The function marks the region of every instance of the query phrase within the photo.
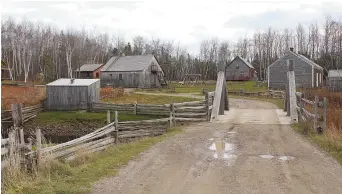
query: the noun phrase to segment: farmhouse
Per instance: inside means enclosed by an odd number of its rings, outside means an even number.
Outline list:
[[[291,47],[290,50],[286,51],[285,55],[280,58],[268,67],[268,87],[274,89],[285,89],[286,85],[288,66],[288,62],[294,62],[294,67],[296,87],[302,87],[306,88],[321,87],[323,80],[323,68],[309,59],[302,55],[295,53]]]
[[[95,102],[100,100],[100,79],[68,79],[62,78],[57,80],[46,85],[46,95],[47,97],[45,106],[47,110],[71,110],[88,109],[91,102]]]
[[[79,68],[77,72],[80,75],[77,77],[84,79],[88,78],[93,79],[99,79],[101,71],[100,71],[103,66],[103,64],[84,64]]]
[[[327,85],[329,89],[329,91],[336,92],[342,92],[342,70],[329,70],[328,74]]]
[[[226,73],[226,80],[230,81],[235,80],[252,80],[254,79],[254,75],[255,69],[249,62],[239,56],[236,56],[226,67],[225,69]]]
[[[112,57],[104,66],[101,70],[101,86],[125,87],[130,88],[148,88],[159,87],[165,83],[163,78],[164,74],[156,58],[152,55],[140,55],[138,56],[128,56]]]

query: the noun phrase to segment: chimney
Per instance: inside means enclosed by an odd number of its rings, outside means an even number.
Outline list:
[[[74,78],[71,78],[70,80],[70,84],[73,84],[74,82]]]
[[[290,47],[290,51],[293,52],[294,52],[294,48],[292,47]]]

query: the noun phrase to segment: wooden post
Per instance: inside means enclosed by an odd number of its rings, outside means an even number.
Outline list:
[[[115,111],[115,143],[118,144],[119,143],[118,140],[118,131],[119,133],[118,124],[118,111]]]
[[[11,104],[11,109],[12,113],[13,123],[14,127],[17,127],[22,126],[23,122],[22,111],[22,104]]]
[[[300,98],[300,115],[303,116],[303,115],[304,109],[303,111],[304,107],[303,94],[304,93],[301,93]]]
[[[24,139],[24,131],[22,127],[19,129],[20,135],[20,144],[24,145],[25,144]]]
[[[110,112],[111,111],[107,110],[107,124],[111,123]]]
[[[169,128],[172,128],[173,126],[173,122],[172,111],[170,107],[170,111],[169,124]]]
[[[315,96],[314,107],[314,130],[317,130],[318,125],[317,127],[318,122],[317,124],[318,110],[318,96]]]
[[[15,141],[15,130],[10,130],[8,134],[8,149],[9,161],[9,165],[14,165],[15,159],[15,152],[16,148]]]
[[[323,111],[323,130],[325,131],[326,130],[326,126],[327,112],[327,101],[326,97],[324,97],[323,102],[323,106],[324,110]]]
[[[42,159],[41,152],[42,145],[41,138],[41,130],[38,126],[38,128],[36,128],[36,152],[37,166],[38,170],[39,168],[39,167],[41,163],[41,157]]]
[[[170,109],[171,113],[170,116],[172,127],[175,127],[176,125],[175,114],[174,101],[172,100],[170,105]]]
[[[290,96],[289,92],[290,94],[289,89],[289,72],[287,72],[287,80],[286,85],[287,83],[286,88],[287,86],[286,91],[287,94],[286,99],[286,106],[287,116],[290,116]]]
[[[208,92],[206,92],[205,95],[206,109],[206,120],[209,121],[210,121],[210,114],[209,105],[209,101]]]
[[[133,114],[137,115],[137,102],[135,102],[134,105]]]

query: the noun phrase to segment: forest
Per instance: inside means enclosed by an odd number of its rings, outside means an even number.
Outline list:
[[[1,22],[1,41],[2,67],[10,68],[10,76],[11,80],[30,81],[38,80],[46,82],[65,77],[76,77],[74,72],[83,64],[90,63],[106,63],[110,57],[125,53],[125,55],[135,55],[154,54],[164,71],[166,80],[180,80],[187,73],[193,73],[202,74],[203,78],[207,80],[216,79],[217,64],[228,62],[238,55],[248,60],[255,67],[259,80],[265,80],[267,67],[285,53],[290,47],[294,47],[295,52],[302,54],[322,66],[327,74],[328,69],[342,69],[342,21],[326,16],[321,23],[315,22],[305,25],[298,23],[295,28],[276,29],[271,26],[266,29],[256,30],[251,37],[244,36],[236,40],[221,40],[216,37],[209,37],[200,43],[198,55],[193,56],[177,41],[172,41],[140,36],[133,37],[132,40],[127,40],[122,36],[103,33],[93,33],[84,29],[67,29],[62,30],[48,24],[32,22],[24,19],[16,23],[11,17]]]

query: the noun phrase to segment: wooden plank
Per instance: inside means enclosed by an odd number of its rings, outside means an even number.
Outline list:
[[[23,121],[22,104],[11,104],[12,115],[13,123],[14,127],[17,127],[22,126],[23,122]]]
[[[308,103],[306,104],[314,105],[315,104],[314,101],[311,101],[307,99],[303,98],[302,97],[303,102]]]
[[[175,113],[176,118],[177,117],[186,118],[190,117],[192,118],[201,117],[205,117],[207,116],[207,112],[203,113]]]
[[[219,113],[221,104],[222,102],[222,90],[225,78],[224,73],[225,72],[222,71],[218,72],[216,87],[214,99],[212,112],[211,117],[211,121],[216,121],[218,118]]]
[[[197,105],[197,104],[201,106],[205,105],[206,101],[207,100],[201,100],[199,101],[184,102],[180,103],[174,103],[174,106],[177,107],[182,106]]]
[[[41,164],[42,149],[41,134],[41,130],[38,126],[36,129],[36,151],[37,167],[39,168]]]
[[[174,118],[178,121],[206,121],[206,119],[204,118],[176,118],[178,117]]]
[[[8,153],[9,149],[8,151],[8,148],[4,147],[2,148],[1,149],[1,156],[2,156]]]
[[[115,144],[118,144],[119,143],[118,136],[119,127],[117,126],[119,126],[118,122],[119,124],[118,119],[118,111],[115,111],[115,122],[114,120],[115,124]]]
[[[327,101],[326,97],[324,97],[323,102],[323,130],[326,130],[327,116]]]
[[[6,139],[1,139],[1,146],[3,146],[7,144],[8,144],[9,138],[4,138]]]
[[[315,96],[314,111],[314,130],[316,130],[318,126],[318,115],[319,117],[318,112],[318,96]]]
[[[289,98],[290,104],[290,109],[291,115],[290,113],[291,119],[291,121],[295,123],[298,123],[298,113],[296,109],[297,104],[296,101],[296,92],[295,75],[293,70],[288,72],[289,76],[289,94],[290,100]],[[289,64],[292,65],[294,64]]]

